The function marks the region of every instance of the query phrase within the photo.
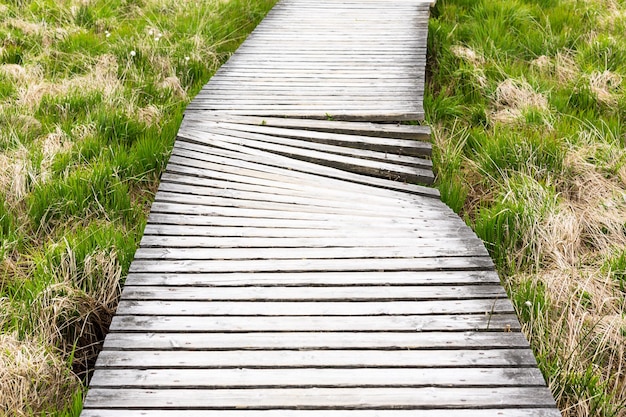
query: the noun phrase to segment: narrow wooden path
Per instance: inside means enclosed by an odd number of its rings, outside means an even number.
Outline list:
[[[559,414],[484,246],[463,221],[439,200],[437,191],[427,186],[433,182],[428,128],[387,123],[423,118],[422,102],[429,2],[417,0],[282,0],[188,107],[111,327],[97,362],[82,417],[421,417],[555,417]]]

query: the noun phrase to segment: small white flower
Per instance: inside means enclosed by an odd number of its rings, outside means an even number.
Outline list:
[[[108,38],[112,35],[111,34],[109,31],[105,31],[105,37]]]
[[[532,307],[532,303],[531,302],[527,300],[524,304],[528,307],[530,307],[528,308]]]
[[[186,61],[184,62],[188,62],[190,59],[190,57],[189,56],[185,56],[184,60]]]
[[[137,56],[136,55],[136,51],[132,50],[130,52],[130,56],[133,57]]]
[[[154,33],[154,32],[151,28],[148,33],[151,37]]]
[[[154,39],[156,43],[157,42],[160,40],[160,36],[156,36]]]

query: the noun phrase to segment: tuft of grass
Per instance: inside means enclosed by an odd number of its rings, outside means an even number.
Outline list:
[[[71,0],[11,0],[0,5],[0,211],[0,414],[21,415],[77,416],[81,410],[84,388],[109,322],[146,220],[147,213],[170,152],[185,106],[267,12],[276,0],[242,0],[191,2],[163,0],[97,0],[78,2]]]
[[[493,256],[547,380],[564,416],[623,417],[626,413],[626,352],[626,298],[624,294],[626,239],[626,143],[625,110],[626,42],[623,36],[626,8],[623,2],[608,0],[571,1],[561,0],[439,0],[433,10],[429,30],[428,80],[425,99],[426,117],[433,130],[435,167],[442,198],[474,228]]]

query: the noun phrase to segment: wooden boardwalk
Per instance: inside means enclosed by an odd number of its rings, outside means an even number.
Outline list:
[[[428,128],[377,122],[423,119],[422,97],[429,4],[418,0],[282,0],[191,104],[190,103],[154,204],[86,398],[82,417],[478,417],[560,417],[484,246],[464,222],[439,200],[437,191],[426,186],[433,182]]]

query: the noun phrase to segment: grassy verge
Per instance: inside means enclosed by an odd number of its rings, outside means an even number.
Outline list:
[[[626,416],[626,90],[623,79],[626,75],[626,2],[614,0],[439,0],[431,19],[429,46],[430,77],[425,102],[427,119],[434,129],[438,183],[444,200],[465,218],[487,245],[509,291],[545,376],[565,416]]]
[[[0,3],[0,415],[76,415],[80,409],[84,381],[115,308],[120,289],[145,223],[147,210],[174,139],[185,106],[273,4],[274,0],[185,1],[171,0],[9,0]]]

